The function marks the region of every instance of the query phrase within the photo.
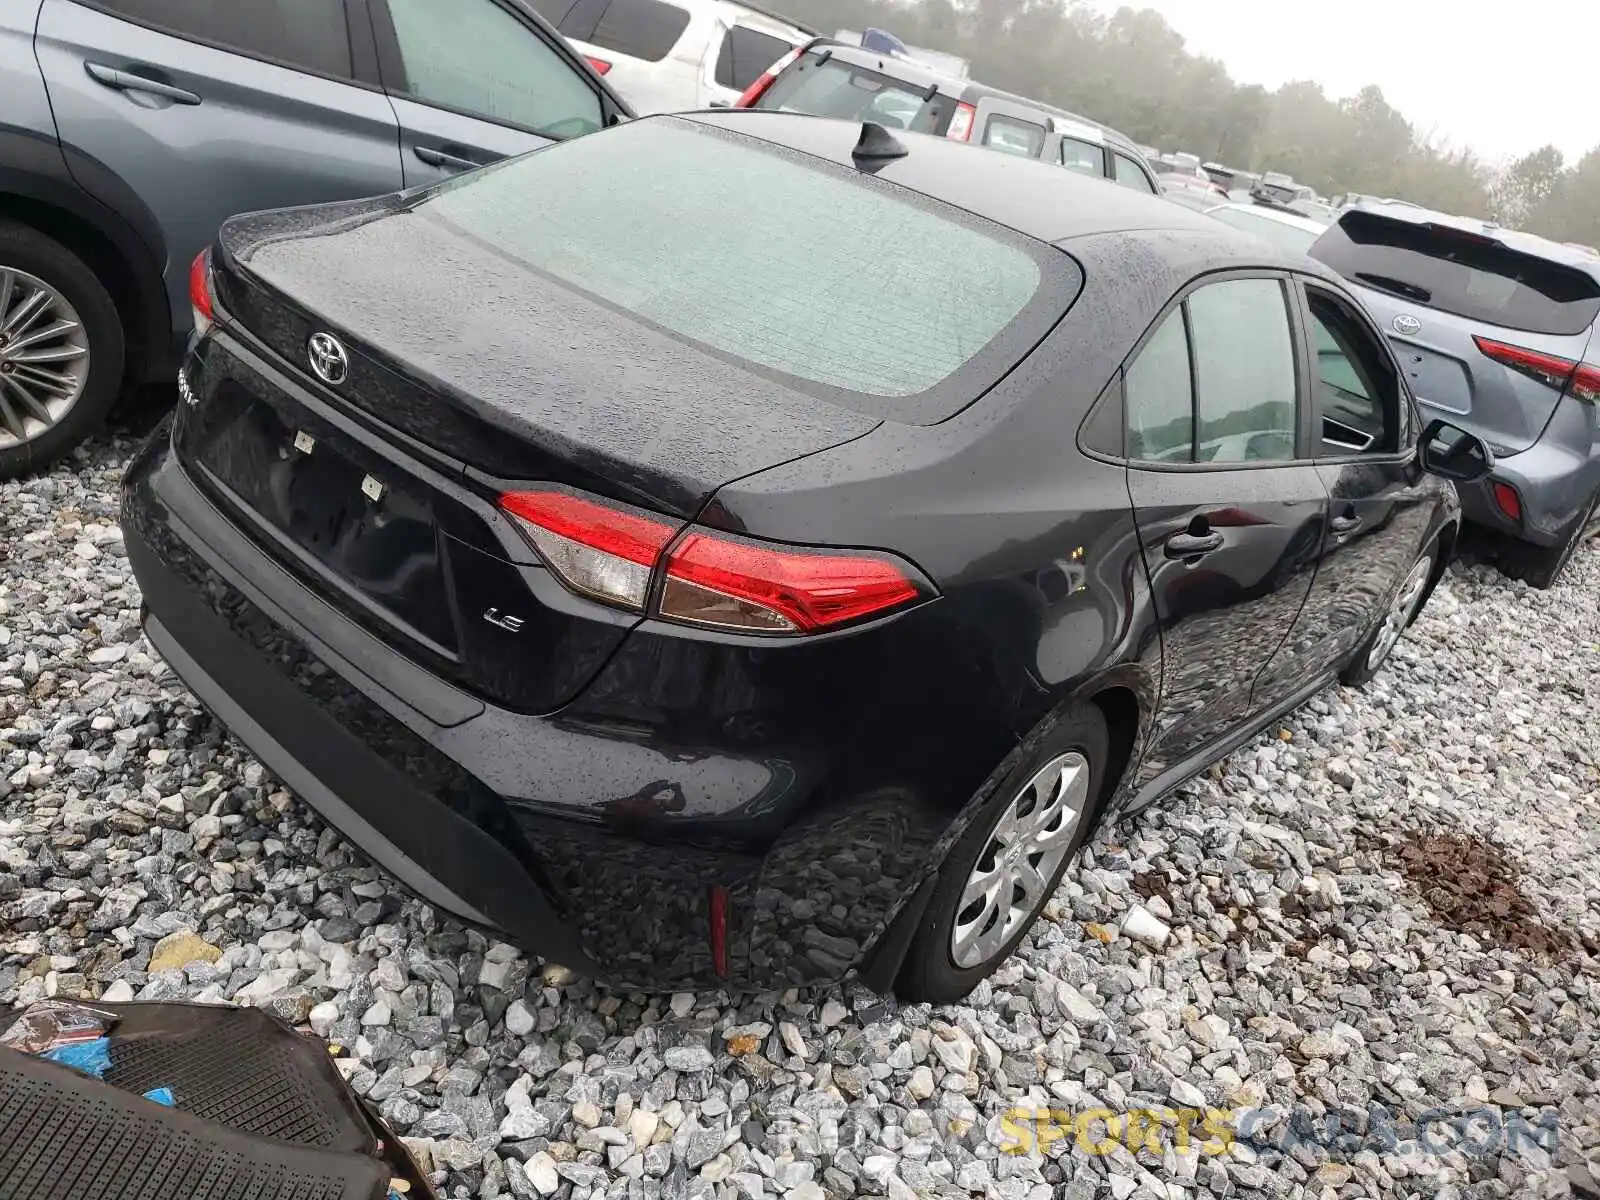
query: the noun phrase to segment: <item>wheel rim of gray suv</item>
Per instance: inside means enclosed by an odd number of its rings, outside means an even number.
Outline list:
[[[1413,567],[1399,591],[1385,619],[1381,631],[1368,656],[1367,664],[1368,670],[1374,670],[1382,664],[1397,643],[1420,603],[1432,566],[1432,557],[1424,555]]]
[[[974,968],[992,959],[1044,902],[1056,871],[1071,846],[1075,832],[1082,821],[1090,783],[1090,766],[1081,751],[1070,751],[1049,761],[1020,789],[1000,815],[972,869],[957,906],[951,941],[952,959],[959,968]]]
[[[81,397],[89,374],[90,353],[86,333],[76,310],[56,288],[27,272],[0,264],[0,450],[31,442],[57,424]]]

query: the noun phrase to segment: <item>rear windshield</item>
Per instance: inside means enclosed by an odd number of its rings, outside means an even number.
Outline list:
[[[1398,220],[1377,214],[1357,211],[1348,213],[1325,231],[1312,247],[1311,254],[1350,281],[1444,312],[1503,327],[1553,335],[1575,335],[1588,329],[1600,311],[1600,284],[1585,273],[1551,261],[1510,249],[1492,239],[1441,226]]]
[[[669,117],[638,121],[550,147],[430,192],[415,208],[563,284],[714,353],[873,416],[913,422],[940,420],[963,407],[1015,365],[1069,306],[1082,279],[1071,259],[1054,249],[884,182],[736,134]]]
[[[947,130],[954,105],[953,99],[936,93],[929,97],[926,89],[875,71],[812,52],[803,55],[774,81],[754,107],[855,121],[872,121],[888,127],[942,135]]]

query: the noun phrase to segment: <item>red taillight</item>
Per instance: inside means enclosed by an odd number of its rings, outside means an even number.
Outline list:
[[[778,76],[796,62],[802,53],[802,49],[797,47],[773,64],[746,89],[735,103],[735,108],[751,108],[773,84]]]
[[[189,274],[189,287],[194,328],[202,334],[208,330],[214,319],[214,308],[211,287],[210,250],[204,250],[192,262]]]
[[[652,574],[663,550],[676,534],[678,526],[632,510],[584,499],[562,491],[515,492],[501,496],[500,507],[518,520],[523,531],[550,569],[575,592],[642,613],[648,599]]]
[[[946,136],[951,140],[969,141],[975,124],[976,110],[973,105],[962,102],[957,102],[954,109]]]
[[[1495,482],[1492,487],[1493,494],[1497,505],[1506,516],[1514,521],[1520,521],[1521,513],[1520,498],[1517,492],[1511,485],[1501,482]]]
[[[664,576],[655,610],[663,619],[697,626],[768,635],[802,635],[816,633],[890,611],[932,594],[911,569],[884,554],[791,548],[694,528],[679,536],[680,525],[644,512],[557,490],[505,493],[499,507],[513,516],[548,568],[574,592],[637,612],[646,611],[656,574]]]
[[[1569,390],[1575,398],[1591,404],[1600,403],[1600,368],[1560,356],[1495,341],[1474,335],[1474,341],[1481,352],[1490,358],[1527,376],[1558,390]]]
[[[661,615],[691,623],[763,633],[813,633],[900,606],[920,597],[918,586],[899,568],[885,557],[855,553],[798,551],[693,531],[676,544],[668,557]]]
[[[602,76],[607,75],[612,68],[612,62],[592,56],[585,56],[588,63],[597,73]]]

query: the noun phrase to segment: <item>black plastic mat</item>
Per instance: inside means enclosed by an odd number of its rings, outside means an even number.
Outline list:
[[[371,1158],[248,1136],[49,1062],[0,1049],[0,1200],[384,1200],[390,1175],[384,1165]]]
[[[371,1155],[375,1144],[361,1112],[322,1043],[300,1036],[260,1009],[170,1003],[95,1004],[118,1019],[109,1037],[111,1066],[103,1078],[107,1083],[139,1095],[161,1086],[171,1089],[177,1109],[250,1135]]]

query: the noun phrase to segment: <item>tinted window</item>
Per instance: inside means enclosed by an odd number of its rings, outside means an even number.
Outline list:
[[[1120,153],[1113,152],[1113,178],[1117,184],[1150,194],[1155,194],[1155,188],[1146,174],[1133,159]]]
[[[1044,126],[997,114],[989,117],[985,129],[983,142],[985,146],[1006,152],[1029,157],[1038,157],[1042,149],[1045,136]]]
[[[513,124],[555,136],[573,136],[598,129],[603,121],[599,97],[585,78],[537,34],[490,0],[463,0],[445,7],[432,0],[388,0],[406,78],[406,91],[420,101],[460,109],[496,122]]]
[[[1313,392],[1321,442],[1320,454],[1337,456],[1361,452],[1380,453],[1397,451],[1401,443],[1401,394],[1392,363],[1369,329],[1343,302],[1320,290],[1307,288],[1311,320],[1310,332],[1315,360]]]
[[[1249,279],[1220,282],[1199,289],[1187,300],[1193,340],[1197,402],[1196,461],[1231,462],[1293,459],[1295,452],[1296,410],[1296,373],[1290,323],[1282,285],[1274,279]]]
[[[870,120],[888,127],[941,134],[947,126],[954,102],[938,93],[928,99],[925,91],[881,73],[845,63],[834,57],[819,62],[817,55],[808,53],[782,73],[757,103],[755,107],[859,122]]]
[[[1194,413],[1191,364],[1182,308],[1169,315],[1125,373],[1125,406],[1127,425],[1127,455],[1131,460],[1189,462],[1193,455]]]
[[[780,59],[793,50],[793,45],[785,40],[735,24],[724,38],[716,66],[715,78],[720,85],[743,92]]]
[[[1317,239],[1317,234],[1256,213],[1248,208],[1220,208],[1207,212],[1210,216],[1232,227],[1253,234],[1294,253],[1306,254]]]
[[[669,118],[628,124],[519,158],[436,192],[416,209],[422,219],[445,220],[466,234],[574,289],[728,357],[866,398],[908,397],[932,390],[980,354],[1002,374],[1065,307],[1056,255],[1038,257],[1004,232],[917,202],[857,175],[766,148],[764,143]],[[782,211],[783,222],[706,221],[705,213]],[[1027,333],[1016,336],[1017,350],[989,346],[1027,311]],[[851,400],[861,412],[912,412],[913,406]],[[639,180],[649,180],[650,203],[640,203]],[[997,375],[957,398],[963,406]],[[1040,294],[1048,262],[1052,287]]]
[[[672,50],[688,25],[690,15],[685,9],[656,0],[611,0],[588,41],[607,50],[648,61],[660,61]]]
[[[1573,335],[1586,331],[1600,311],[1600,284],[1584,272],[1509,248],[1491,238],[1436,225],[1400,220],[1369,212],[1355,211],[1347,213],[1318,239],[1310,253],[1346,279],[1445,312],[1505,327],[1548,334]]]
[[[353,72],[343,0],[252,0],[248,3],[220,3],[216,0],[100,0],[106,7],[134,20],[148,23],[178,34],[224,45],[249,54],[324,74],[348,78]]]
[[[1104,152],[1101,147],[1064,136],[1060,143],[1060,160],[1062,165],[1070,169],[1103,178],[1105,173]]]
[[[559,29],[564,21],[576,6],[578,0],[531,0],[533,8],[547,21],[553,26]]]

